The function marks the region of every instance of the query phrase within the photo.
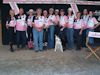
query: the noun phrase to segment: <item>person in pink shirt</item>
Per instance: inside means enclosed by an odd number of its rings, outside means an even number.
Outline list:
[[[36,16],[34,21],[33,30],[33,36],[34,44],[34,48],[36,52],[43,51],[43,35],[44,29],[43,31],[44,27],[44,19],[42,15],[42,9],[40,8],[39,7],[36,11]]]
[[[55,46],[54,42],[55,44],[55,19],[54,10],[55,9],[51,8],[49,10],[49,17],[48,17],[50,21],[50,22],[48,30],[48,48],[53,49]]]
[[[8,31],[9,35],[9,39],[10,51],[13,52],[14,52],[13,46],[15,38],[14,40],[14,31],[16,24],[16,22],[14,10],[11,9],[9,12],[9,17],[7,19],[6,23],[6,27]]]
[[[88,34],[89,31],[93,32],[95,28],[97,28],[100,24],[99,23],[93,15],[93,11],[89,11],[89,19],[88,20],[86,28],[87,26],[87,36]],[[94,40],[91,36],[89,39],[89,42],[92,46],[94,44]]]
[[[67,36],[67,44],[68,42],[67,48],[70,50],[74,48],[74,37],[73,39],[74,31],[73,27],[75,16],[74,18],[73,12],[71,8],[68,8],[68,15],[67,16],[68,18],[67,22],[68,20],[67,29],[67,34],[66,32]]]
[[[19,9],[19,13],[20,14],[16,15],[16,22],[17,20],[16,25],[16,30],[17,42],[17,46],[19,49],[21,45],[21,48],[24,48],[26,44],[26,34],[27,28],[26,19],[26,15],[24,13],[24,9],[22,8]]]
[[[44,29],[44,35],[43,33],[44,37],[43,35],[44,43],[44,47],[46,50],[47,44],[47,42],[48,30],[50,23],[48,16],[48,14],[47,10],[44,10],[43,12],[44,24],[45,24]]]
[[[64,49],[66,46],[66,38],[65,40],[66,37],[65,32],[66,34],[67,26],[67,15],[66,17],[64,9],[61,9],[60,12],[59,25],[60,29],[59,36],[61,39],[63,46]]]
[[[27,27],[28,25],[27,29],[28,39],[28,43],[29,45],[30,41],[33,41],[33,35],[32,31],[33,27],[33,23],[35,18],[34,14],[34,10],[32,9],[30,9],[27,14],[29,15],[26,17]],[[33,44],[33,43],[32,42],[32,44]]]
[[[60,30],[59,23],[59,9],[55,9],[55,34],[58,35]]]
[[[76,46],[76,50],[81,50],[82,45],[81,44],[82,36],[82,32],[84,28],[85,23],[84,22],[82,18],[81,20],[81,13],[79,12],[77,12],[76,18],[74,24],[74,30],[75,38]]]
[[[83,10],[82,18],[84,22],[85,23],[84,28],[82,35],[82,47],[86,47],[86,43],[85,45],[86,41],[86,32],[87,28],[86,25],[87,27],[88,17],[89,19],[88,10],[86,9]]]

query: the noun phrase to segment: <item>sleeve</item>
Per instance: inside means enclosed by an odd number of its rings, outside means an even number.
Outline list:
[[[97,22],[96,18],[93,18],[93,20],[94,24],[98,24],[98,20]]]
[[[85,27],[85,24],[82,18],[81,23],[82,27]]]
[[[33,23],[36,17],[34,16],[32,21]]]

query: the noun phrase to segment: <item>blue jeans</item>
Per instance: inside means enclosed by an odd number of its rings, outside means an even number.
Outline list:
[[[89,44],[94,44],[94,38],[93,37],[89,37]],[[91,29],[87,29],[86,33],[88,37],[88,35],[89,31],[93,32],[95,31]]]
[[[70,49],[73,49],[74,45],[74,38],[73,40],[74,34],[74,29],[72,28],[67,28],[66,32],[67,36],[67,41],[68,45],[66,46]]]
[[[34,45],[35,46],[34,49],[37,50],[43,50],[43,30],[41,31],[39,31],[34,28],[33,29],[33,33]]]
[[[55,39],[55,26],[53,25],[51,25],[48,30],[48,47],[52,49],[53,47],[54,49],[55,43],[54,45],[55,41],[54,43]]]
[[[17,46],[19,47],[21,43],[22,48],[23,47],[25,47],[26,43],[26,38],[27,40],[26,35],[26,31],[16,31],[16,37],[17,35],[16,39],[17,37]]]

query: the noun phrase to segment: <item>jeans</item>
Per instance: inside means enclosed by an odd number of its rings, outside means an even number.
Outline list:
[[[33,28],[33,35],[34,45],[34,49],[37,50],[43,50],[43,30],[41,31],[36,30],[38,29]]]
[[[94,38],[93,37],[89,37],[89,44],[94,44]],[[87,29],[86,33],[88,37],[88,35],[89,31],[93,32],[95,31],[91,29]]]
[[[74,29],[72,28],[67,28],[66,32],[67,36],[67,41],[68,45],[66,46],[70,49],[73,49],[74,45],[74,38],[73,40],[74,34]]]
[[[17,44],[18,48],[20,45],[20,43],[22,47],[25,47],[26,43],[26,31],[16,31],[17,40]]]
[[[52,25],[48,28],[48,47],[52,49],[53,47],[54,49],[54,47],[55,43],[54,45],[55,41],[55,27],[56,26]]]
[[[85,29],[84,31],[83,29],[82,36],[82,40],[81,41],[82,47],[86,47],[86,43],[85,45],[86,41],[86,33],[87,29]]]
[[[81,49],[81,48],[82,44],[81,46],[82,35],[79,34],[80,30],[81,29],[75,29],[74,32],[75,36],[76,48],[77,49]]]

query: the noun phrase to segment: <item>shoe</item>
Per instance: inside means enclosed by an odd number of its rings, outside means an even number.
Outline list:
[[[9,51],[14,52],[14,49],[12,48],[9,49],[11,50]]]

